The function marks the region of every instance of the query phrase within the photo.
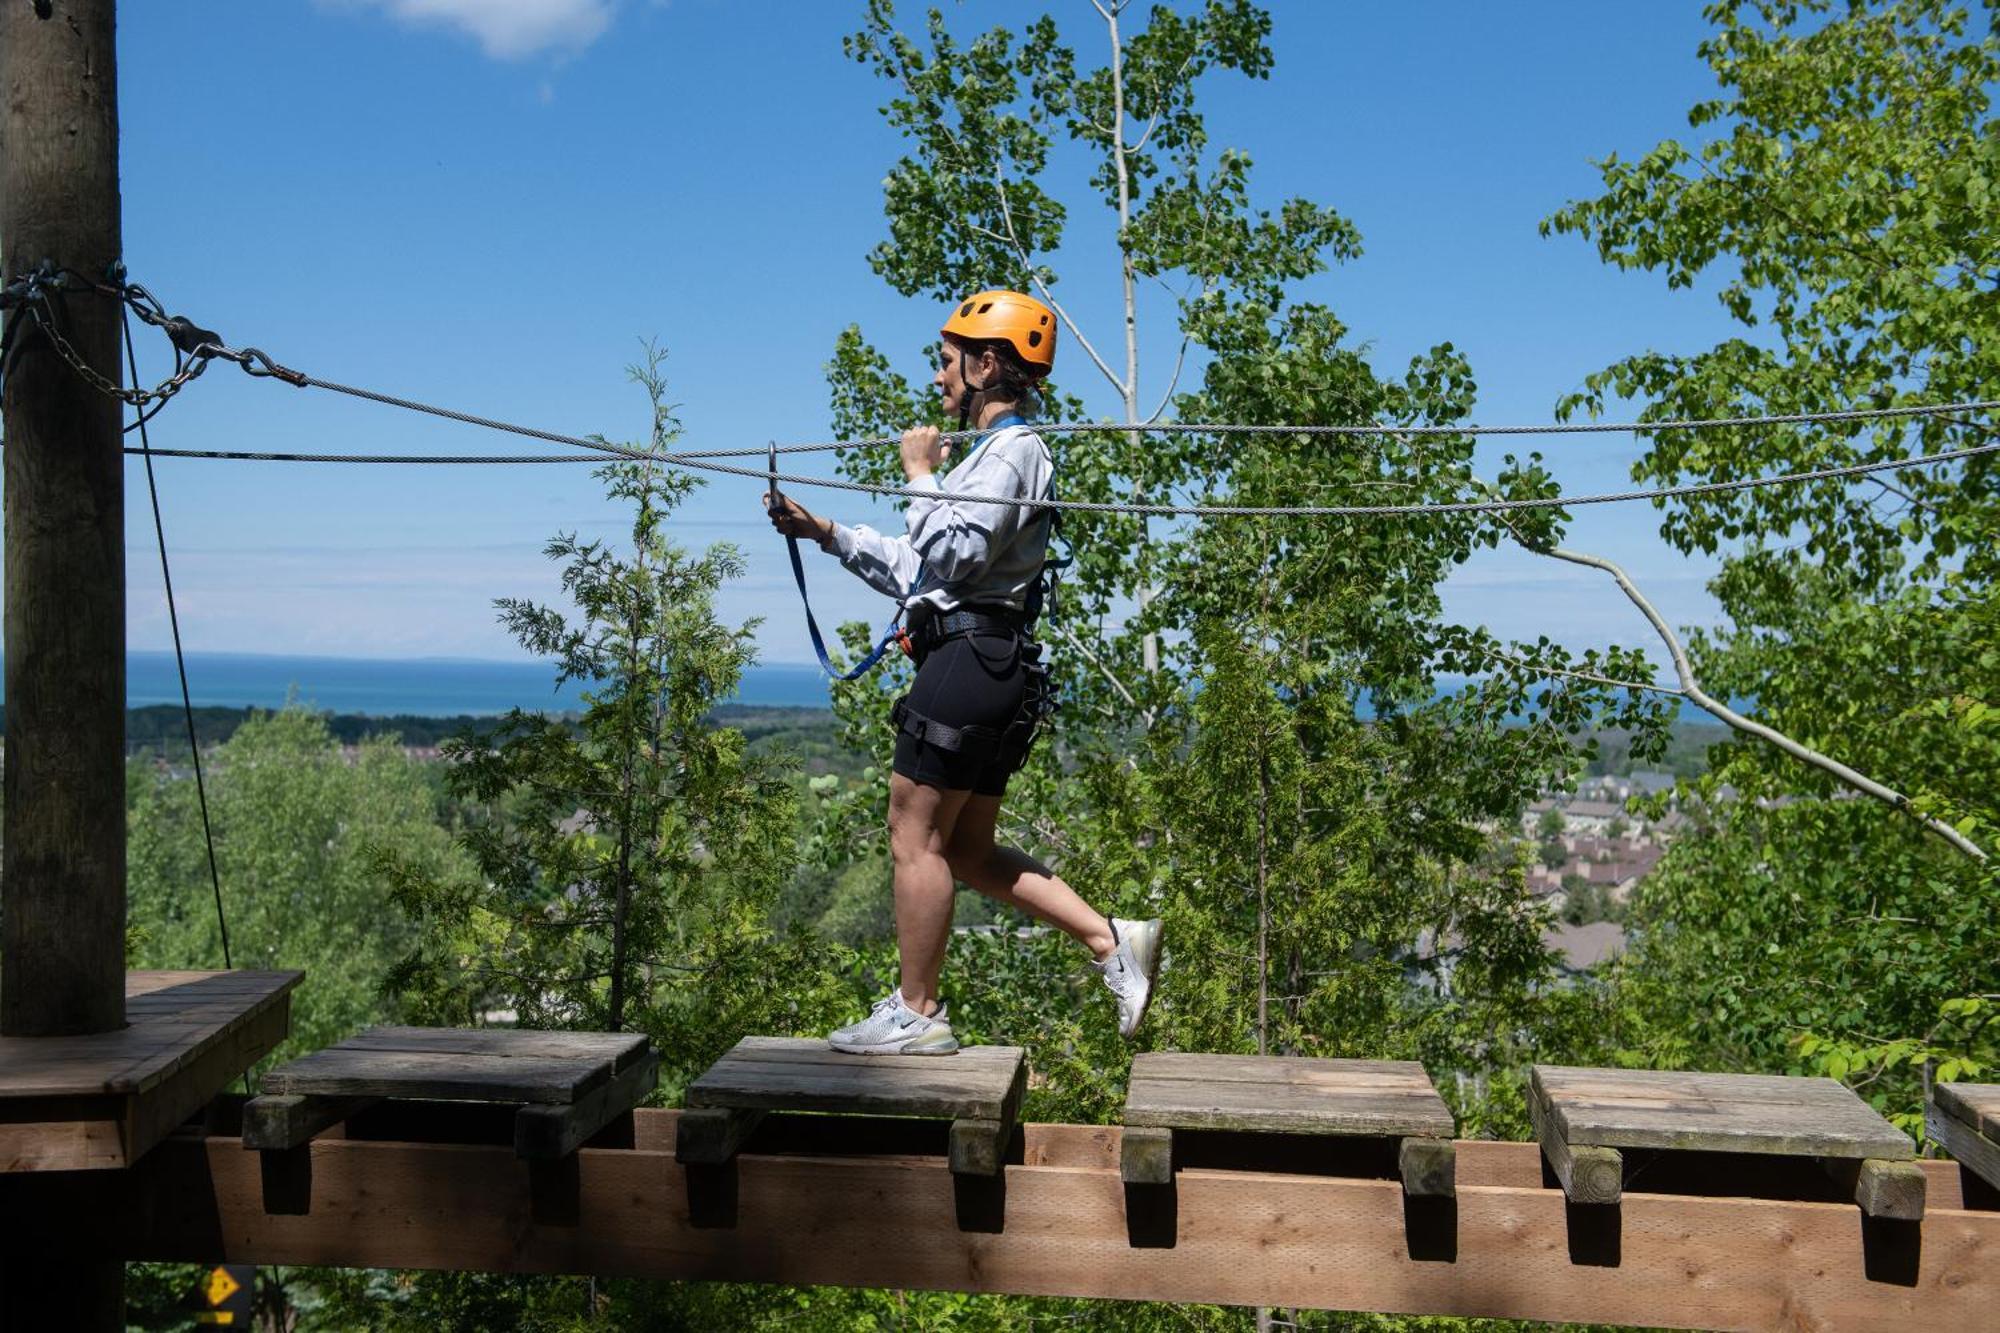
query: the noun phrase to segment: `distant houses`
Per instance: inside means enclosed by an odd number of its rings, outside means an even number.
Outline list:
[[[1544,934],[1544,943],[1562,954],[1566,969],[1581,973],[1623,952],[1625,937],[1621,924],[1603,917],[1621,917],[1636,887],[1660,864],[1672,839],[1689,821],[1673,808],[1658,816],[1636,812],[1628,803],[1635,799],[1672,791],[1676,778],[1665,772],[1641,771],[1626,775],[1602,775],[1583,780],[1575,792],[1550,795],[1531,803],[1522,813],[1517,833],[1530,859],[1524,870],[1527,891],[1569,918]]]

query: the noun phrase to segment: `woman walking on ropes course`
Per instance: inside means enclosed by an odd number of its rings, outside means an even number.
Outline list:
[[[789,537],[810,537],[866,583],[900,602],[918,673],[890,715],[896,738],[888,814],[901,984],[863,1019],[829,1035],[833,1049],[860,1054],[946,1054],[959,1049],[937,990],[952,917],[954,879],[1057,927],[1088,947],[1118,1003],[1121,1033],[1132,1036],[1146,1012],[1160,957],[1160,920],[1107,919],[1038,861],[993,839],[1008,778],[1024,763],[1037,723],[1053,705],[1033,628],[1043,597],[1043,577],[1054,511],[1008,504],[930,498],[924,491],[1045,499],[1052,493],[1053,458],[1022,412],[1053,365],[1056,321],[1048,306],[1020,292],[986,290],[955,307],[943,327],[942,355],[934,383],[961,423],[984,432],[941,481],[937,474],[952,452],[935,427],[918,427],[902,434],[901,460],[910,490],[906,535],[894,537],[818,517],[774,489],[768,504],[774,527]]]

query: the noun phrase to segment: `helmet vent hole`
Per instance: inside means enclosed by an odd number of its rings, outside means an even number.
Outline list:
[[[973,310],[973,303],[968,301],[960,309],[959,313],[961,317],[969,316]]]
[[[1043,336],[1039,330],[1030,330],[1027,335],[1027,340],[1030,347],[1039,347]]]
[[[979,305],[978,309],[978,313],[984,314],[991,310],[992,306],[992,302],[986,302]]]

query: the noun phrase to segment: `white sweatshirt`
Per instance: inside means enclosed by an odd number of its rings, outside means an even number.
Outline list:
[[[833,524],[830,546],[843,565],[873,587],[910,608],[923,604],[942,614],[971,603],[1025,609],[1028,592],[1042,572],[1053,511],[1010,505],[934,499],[919,494],[909,499],[906,512],[907,536],[888,537],[864,525]],[[1047,446],[1029,425],[1007,425],[989,434],[941,479],[932,474],[910,484],[916,490],[1042,498],[1050,496],[1054,466]]]

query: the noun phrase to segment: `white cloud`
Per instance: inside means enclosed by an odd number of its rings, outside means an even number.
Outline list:
[[[411,25],[450,27],[473,37],[487,56],[501,60],[517,60],[544,53],[573,54],[589,46],[610,27],[618,0],[338,0],[345,5],[380,8],[396,21]]]

